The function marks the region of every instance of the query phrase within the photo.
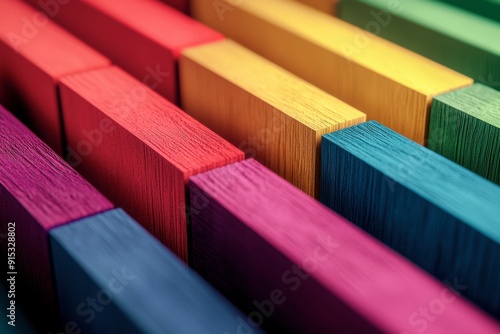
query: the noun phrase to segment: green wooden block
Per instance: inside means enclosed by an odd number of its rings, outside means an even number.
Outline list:
[[[435,97],[431,108],[428,145],[430,149],[471,170],[495,183],[500,184],[500,92],[480,84],[471,86]]]
[[[489,18],[498,22],[500,22],[500,0],[440,0],[439,1],[448,3],[461,8],[466,9],[466,10],[480,15]]]
[[[495,89],[500,90],[500,24],[492,20],[476,15],[458,7],[437,1],[423,0],[343,0],[339,7],[339,14],[340,18],[422,55],[468,76]]]

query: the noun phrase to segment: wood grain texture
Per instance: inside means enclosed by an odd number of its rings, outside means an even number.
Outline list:
[[[178,103],[177,60],[182,50],[187,47],[202,44],[221,39],[221,35],[174,9],[156,0],[123,0],[118,7],[115,0],[84,0],[82,1],[70,1],[66,4],[59,6],[57,14],[52,17],[57,22],[86,42],[107,56],[116,64],[172,102]],[[39,0],[27,0],[35,5],[39,5]]]
[[[422,325],[409,322],[409,317],[419,321],[418,310],[446,294],[452,294],[446,288],[405,259],[340,216],[285,181],[252,159],[193,176],[190,181],[191,202],[206,203],[192,219],[192,232],[194,256],[194,268],[244,310],[254,322],[265,319],[265,328],[277,333],[422,333]],[[453,303],[446,304],[446,311],[426,327],[427,333],[480,332],[500,332],[500,327],[464,300],[453,297]]]
[[[494,182],[500,185],[500,92],[480,84],[475,85],[452,92],[438,96],[434,99],[431,111],[428,148]]]
[[[61,95],[68,144],[72,149],[72,155],[67,157],[74,163],[78,163],[78,170],[117,205],[125,209],[149,231],[185,260],[187,259],[186,202],[185,184],[190,176],[220,166],[243,159],[243,153],[172,104],[117,67],[113,67],[66,77],[62,80]]]
[[[180,61],[181,91],[183,108],[191,115],[232,143],[247,153],[247,157],[253,157],[301,189],[313,196],[319,196],[319,180],[320,168],[319,147],[322,135],[366,120],[366,116],[359,111],[230,40],[222,41],[185,50]]]
[[[11,308],[10,301],[8,294],[10,293],[10,289],[9,285],[4,286],[4,282],[3,279],[1,284],[0,282],[0,308],[3,312],[0,312],[1,318],[8,321],[0,321],[0,333],[9,333],[32,334],[38,334],[34,326],[29,319],[27,315],[19,305],[16,305],[15,324],[15,328],[7,323],[12,320],[6,316],[11,314],[9,309],[7,308]]]
[[[117,209],[101,214],[83,219],[50,232],[53,259],[63,322],[72,324],[84,333],[156,333],[160,334],[225,333],[234,333],[240,325],[238,319],[243,315],[218,293],[140,226],[121,209]],[[261,333],[256,328],[253,333]]]
[[[475,1],[463,0],[440,0],[441,2],[445,2],[458,7],[462,8],[466,10],[494,20],[500,23],[500,0],[479,0]]]
[[[418,1],[406,0],[401,0],[395,10],[391,0],[343,0],[339,6],[339,17],[360,27],[370,29],[368,22],[376,22],[373,13],[377,13],[379,19],[382,23],[382,28],[378,30],[380,36],[466,75],[495,89],[500,90],[500,44],[497,39],[500,34],[500,24],[439,1],[425,0]]]
[[[472,80],[420,56],[331,16],[317,11],[295,1],[267,0],[243,1],[231,11],[226,12],[222,21],[210,5],[210,1],[200,0],[192,0],[192,12],[194,17],[286,69],[365,113],[369,119],[377,120],[415,141],[423,144],[426,136],[430,103],[434,95],[472,84]],[[231,0],[220,0],[227,3]]]
[[[311,7],[321,11],[328,14],[333,15],[335,16],[337,12],[337,6],[339,2],[339,0],[296,0],[294,1],[299,1]]]
[[[461,293],[498,318],[500,314],[500,292],[497,287],[500,264],[500,207],[497,202],[500,197],[500,187],[438,154],[419,145],[377,123],[372,121],[324,136],[322,144],[322,170],[321,201],[405,256],[439,279],[452,282],[456,280],[466,287]]]
[[[63,149],[63,134],[57,92],[56,83],[61,76],[108,65],[109,61],[105,58],[51,21],[47,17],[21,1],[11,0],[0,0],[0,102],[13,111],[20,118],[57,153],[61,154]]]
[[[8,236],[9,222],[15,222],[15,240],[16,256],[15,267],[18,274],[16,281],[17,287],[17,302],[27,302],[37,319],[48,325],[56,315],[55,294],[47,235],[47,231],[53,228],[84,217],[112,208],[112,204],[107,200],[60,158],[54,152],[8,112],[0,106],[0,236]],[[7,238],[2,238],[1,243],[2,253],[7,254]]]

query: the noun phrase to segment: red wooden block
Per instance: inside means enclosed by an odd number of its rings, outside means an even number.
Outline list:
[[[188,0],[160,0],[163,2],[176,9],[185,13],[185,14],[189,14],[190,12],[190,1]]]
[[[254,160],[247,160],[191,177],[190,186],[191,202],[198,213],[192,215],[193,264],[198,272],[246,312],[249,327],[252,321],[276,333],[422,333],[500,333],[500,325],[457,294],[468,288],[461,285],[459,276],[454,282],[446,282],[458,292],[451,290],[371,236],[279,177]]]
[[[177,59],[184,48],[221,39],[222,35],[206,27],[180,12],[156,0],[122,0],[118,3],[113,0],[92,0],[70,1],[66,4],[54,5],[55,0],[27,0],[42,9],[57,22],[69,30],[110,58],[113,62],[174,103],[178,103],[177,70]]]
[[[1,248],[4,254],[14,255],[12,266],[7,268],[8,272],[18,272],[7,277],[16,276],[16,300],[26,301],[42,318],[56,313],[56,301],[48,239],[48,230],[68,223],[113,208],[112,204],[97,191],[54,152],[0,105],[0,236]],[[5,261],[3,268],[7,263],[6,257],[2,257]]]
[[[25,121],[31,129],[58,153],[62,152],[63,141],[56,83],[61,76],[108,65],[108,60],[48,19],[47,16],[21,1],[11,0],[0,0],[0,102],[10,109],[16,112],[18,117]]]
[[[243,153],[184,112],[117,67],[112,67],[64,77],[60,88],[65,127],[70,153],[67,158],[81,173],[117,205],[123,208],[148,230],[183,259],[187,260],[186,185],[189,176],[245,158]]]

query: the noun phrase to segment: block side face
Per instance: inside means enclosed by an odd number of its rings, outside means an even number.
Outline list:
[[[181,68],[194,63],[214,74],[241,88],[250,94],[276,108],[297,121],[314,130],[319,131],[325,128],[342,124],[364,116],[361,112],[294,75],[255,53],[230,40],[219,42],[188,49],[182,53],[185,60],[181,60]]]
[[[387,332],[409,330],[407,318],[414,310],[444,289],[390,250],[319,204],[252,160],[234,164],[193,177],[190,184],[191,198],[206,204],[192,218],[195,267],[211,281],[241,303],[250,303],[258,295],[264,298],[276,287],[283,291],[291,308],[308,315],[311,309],[316,310],[314,302],[328,304],[337,298],[345,305],[337,305],[339,312],[346,312],[345,317],[336,317],[330,313],[323,319],[324,314],[320,311],[316,312],[319,319],[314,326],[326,324],[335,328],[341,328],[361,314],[379,330]],[[467,320],[457,325],[455,316],[461,313],[462,307],[470,307],[464,303],[448,310],[448,319],[442,318],[440,323],[433,324],[433,330],[440,331],[477,325]],[[310,277],[298,287],[294,283],[293,264],[303,266]],[[303,303],[300,289],[310,289],[306,286],[312,278],[324,289],[317,297],[318,289],[314,288],[308,292],[307,303]],[[291,317],[286,320],[305,321],[296,326],[312,325],[299,315]],[[240,291],[252,291],[248,295],[249,300],[242,300]],[[374,306],[383,298],[386,308],[378,309]],[[293,266],[289,271],[282,267],[284,259]],[[275,306],[276,313],[289,307],[284,304]],[[410,289],[416,284],[421,287],[418,291]],[[269,291],[260,291],[265,286],[270,286]],[[251,196],[256,190],[261,196]],[[320,259],[313,256],[321,251]],[[305,304],[309,310],[301,309]]]
[[[62,80],[63,85],[69,88],[137,138],[167,160],[174,166],[188,176],[231,162],[241,160],[243,156],[242,152],[191,117],[183,111],[148,88],[117,67],[113,67],[66,77]]]
[[[57,98],[56,86],[54,78],[22,55],[16,52],[4,43],[0,42],[1,63],[0,64],[0,101],[6,108],[10,110],[55,151],[60,155],[62,152],[62,132],[60,120],[60,113]]]
[[[368,122],[330,134],[325,137],[377,170],[397,182],[402,184],[420,196],[434,203],[454,217],[482,231],[497,241],[500,237],[495,227],[498,207],[492,202],[492,198],[496,198],[500,190],[496,186],[464,168],[433,152],[415,143],[387,128],[375,122]],[[468,210],[464,210],[463,203],[467,203]],[[441,187],[434,187],[437,183]]]
[[[428,115],[427,99],[434,95],[471,84],[473,80],[370,34],[363,42],[358,41],[366,34],[362,30],[353,31],[352,26],[291,2],[269,1],[256,1],[233,6],[234,10],[225,12],[221,21],[209,2],[195,1],[193,5],[193,13],[196,18],[224,33],[251,50],[275,63],[365,113],[369,119],[377,120],[417,142],[424,144]],[[277,15],[282,12],[288,14],[293,27]],[[328,39],[315,36],[327,36],[335,39],[335,44]],[[252,29],[242,29],[241,26],[252,26]],[[318,25],[317,31],[310,30]],[[304,64],[303,59],[311,60]],[[332,33],[323,33],[321,29]],[[276,13],[269,13],[273,9]]]
[[[340,330],[356,330],[378,332],[377,328],[358,315],[341,301],[330,293],[326,293],[325,288],[311,277],[304,281],[293,273],[294,263],[280,251],[276,250],[273,246],[221,206],[215,200],[211,200],[208,206],[204,209],[202,214],[193,216],[192,220],[193,236],[193,267],[199,273],[247,314],[260,310],[251,301],[267,301],[271,294],[279,296],[278,303],[273,305],[273,313],[263,321],[264,329],[270,331],[288,331],[317,332],[328,331],[332,328]],[[191,193],[199,194],[204,192],[191,182]],[[335,310],[333,316],[331,310]]]
[[[14,277],[16,312],[20,304],[38,330],[51,330],[57,327],[56,321],[58,317],[57,308],[56,292],[54,285],[47,233],[43,226],[36,220],[4,186],[0,183],[0,247],[2,256],[5,260],[5,270],[1,276],[7,286],[10,282],[5,280]],[[7,258],[13,259],[11,265],[7,266]],[[16,320],[19,320],[16,313]]]
[[[69,310],[75,309],[80,298],[89,294],[93,296],[106,288],[113,296],[111,306],[103,305],[104,312],[95,314],[95,320],[89,324],[100,331],[118,325],[128,332],[126,325],[131,323],[131,329],[138,332],[167,333],[223,332],[238,327],[237,317],[242,316],[234,308],[200,278],[121,210],[113,210],[100,215],[79,221],[51,232],[52,242],[56,249],[54,253],[58,257],[60,273],[68,279],[57,279],[65,284],[70,285],[74,274],[64,268],[75,267],[82,275],[75,275],[93,284],[88,287],[83,283],[81,292],[62,285],[67,292],[66,302],[72,306]],[[76,235],[81,237],[75,242]],[[139,314],[136,309],[142,310]]]

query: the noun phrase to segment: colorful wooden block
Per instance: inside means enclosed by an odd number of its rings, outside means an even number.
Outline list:
[[[429,0],[398,0],[395,6],[393,0],[345,0],[339,4],[339,17],[362,28],[372,31],[375,23],[378,27],[376,31],[378,35],[470,77],[500,91],[500,45],[498,41],[500,34],[500,24],[493,21],[442,2]]]
[[[70,153],[67,158],[84,176],[118,206],[123,208],[148,230],[183,259],[187,261],[186,182],[190,176],[220,166],[243,159],[245,154],[236,148],[168,101],[117,67],[112,67],[64,77],[60,89],[64,120]]]
[[[296,0],[294,1],[299,1],[311,7],[331,15],[336,15],[337,10],[336,10],[339,0]]]
[[[17,302],[24,302],[43,324],[49,324],[56,313],[55,297],[48,241],[48,231],[53,228],[87,216],[95,214],[112,208],[112,204],[107,200],[60,158],[55,153],[8,112],[0,106],[0,236],[9,236],[1,239],[1,247],[4,257],[7,277],[15,276],[17,288],[16,297]],[[12,260],[12,267],[7,265],[7,260]]]
[[[234,333],[243,328],[240,319],[244,316],[209,285],[141,227],[120,208],[74,222],[50,232],[50,238],[59,298],[64,327],[85,333]],[[254,329],[254,333],[261,333],[259,329]]]
[[[0,0],[0,102],[15,113],[40,137],[53,149],[61,155],[63,151],[63,134],[56,82],[62,76],[108,65],[109,61],[104,57],[49,20],[45,15],[21,1],[11,0]]]
[[[452,333],[499,332],[500,328],[494,321],[402,257],[352,224],[253,160],[249,159],[191,177],[191,204],[198,203],[197,213],[192,216],[193,265],[197,271],[247,313],[247,321],[276,333],[421,333]],[[424,308],[434,310],[439,316],[432,315],[433,322],[425,319],[420,312]]]
[[[500,187],[432,151],[413,142],[378,123],[372,121],[324,136],[322,143],[322,168],[321,201],[351,221],[393,248],[439,279],[452,281],[457,280],[467,287],[462,293],[496,317],[500,317],[500,291],[497,286],[500,273],[500,207],[497,202],[500,197]]]
[[[331,16],[317,11],[295,1],[269,0],[242,1],[230,11],[224,12],[224,21],[214,11],[210,1],[202,0],[192,0],[192,12],[194,17],[277,64],[365,113],[368,119],[374,119],[379,121],[413,140],[423,144],[426,137],[428,121],[428,114],[432,96],[472,84],[472,80],[420,56]],[[232,0],[219,0],[231,4]]]
[[[6,287],[3,281],[0,285],[0,308],[2,311],[0,314],[2,321],[0,321],[0,333],[13,333],[32,334],[36,334],[37,332],[35,328],[20,306],[11,304],[11,300],[15,299],[15,292],[13,296],[11,291],[15,291],[15,284],[12,290],[10,282],[6,282]]]
[[[190,0],[161,0],[161,1],[174,8],[186,14],[189,14],[189,4]]]
[[[84,0],[82,1],[70,1],[57,7],[57,12],[43,6],[42,7],[54,20],[110,58],[116,64],[131,74],[137,79],[174,103],[178,103],[178,95],[177,60],[181,51],[187,47],[211,42],[223,38],[220,34],[204,26],[191,18],[156,0],[123,0],[118,7],[116,1],[106,0]],[[28,0],[34,4],[39,4],[39,0]]]
[[[301,189],[313,196],[319,196],[319,180],[320,170],[319,147],[322,135],[366,120],[366,116],[359,111],[230,40],[222,41],[185,50],[180,61],[180,70],[182,103],[185,111],[247,153],[247,157],[253,157]]]
[[[491,19],[500,22],[500,0],[478,0],[474,1],[466,0],[440,0],[441,2],[445,2],[450,4]]]
[[[480,84],[475,85],[438,96],[434,99],[431,111],[428,148],[494,182],[500,185],[500,92]]]

